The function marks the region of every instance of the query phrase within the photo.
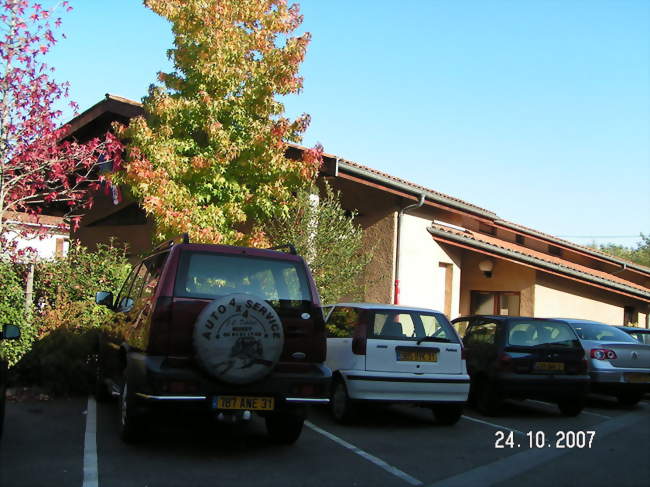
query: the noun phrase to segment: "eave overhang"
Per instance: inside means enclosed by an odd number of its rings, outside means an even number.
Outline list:
[[[650,290],[644,290],[643,288],[621,282],[623,280],[612,280],[592,274],[581,269],[567,261],[565,265],[550,261],[519,251],[475,239],[469,231],[465,234],[444,230],[430,225],[427,229],[437,242],[443,243],[477,252],[486,255],[518,264],[585,284],[603,289],[647,302],[650,302]]]

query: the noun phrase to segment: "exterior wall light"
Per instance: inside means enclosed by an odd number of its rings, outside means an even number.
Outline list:
[[[492,259],[485,259],[481,261],[480,261],[478,265],[479,268],[483,273],[486,278],[491,278],[492,276],[492,272],[494,267],[494,263]]]

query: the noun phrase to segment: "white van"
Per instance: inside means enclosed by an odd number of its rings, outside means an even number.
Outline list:
[[[431,408],[437,421],[442,424],[454,424],[461,418],[463,405],[467,400],[469,389],[469,377],[467,373],[461,340],[443,313],[434,310],[372,303],[339,303],[324,308],[328,332],[326,365],[333,371],[333,380],[330,405],[334,418],[341,422],[346,422],[352,419],[360,404],[365,401],[376,401],[386,403],[409,403]]]

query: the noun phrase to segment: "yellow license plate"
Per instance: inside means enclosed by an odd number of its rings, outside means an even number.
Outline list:
[[[642,373],[625,373],[624,376],[627,382],[636,383],[646,383],[650,382],[650,374]]]
[[[437,362],[437,352],[430,350],[398,350],[398,361],[428,362]]]
[[[270,397],[259,397],[237,396],[218,396],[217,407],[218,409],[239,410],[274,410],[274,398]]]
[[[560,362],[536,362],[534,366],[535,370],[543,371],[564,372],[564,363]]]

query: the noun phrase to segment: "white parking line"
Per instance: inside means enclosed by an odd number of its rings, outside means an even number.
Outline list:
[[[98,487],[97,447],[96,440],[96,403],[93,397],[89,397],[86,414],[86,424],[84,442],[83,478],[82,487]]]
[[[501,430],[505,430],[513,432],[522,436],[527,436],[522,431],[493,423],[488,422],[480,419],[464,415],[463,414],[462,418],[468,420],[482,424]]]
[[[613,417],[589,411],[584,410],[580,413],[594,416],[606,419],[612,419]],[[536,403],[548,406],[555,407],[555,405],[553,404],[542,401],[529,399],[528,402]]]
[[[335,435],[320,428],[309,421],[304,421],[306,426],[346,448],[365,459],[373,463],[381,468],[414,486],[420,486],[425,485],[421,481],[411,476],[399,469],[390,465],[377,457],[366,452],[340,438]]]

